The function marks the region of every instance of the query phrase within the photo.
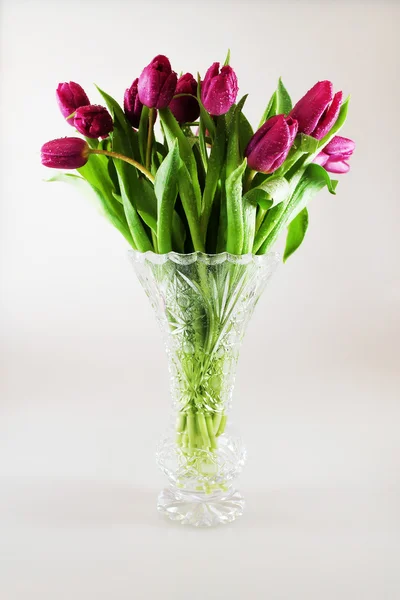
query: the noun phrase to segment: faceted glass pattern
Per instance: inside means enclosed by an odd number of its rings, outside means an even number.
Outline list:
[[[197,253],[183,255],[171,252],[163,255],[130,251],[130,256],[139,279],[154,309],[163,333],[169,362],[171,395],[173,400],[174,424],[157,447],[157,463],[169,480],[170,486],[160,494],[158,508],[172,519],[198,526],[206,526],[231,521],[243,512],[243,498],[232,488],[232,482],[244,465],[245,451],[240,439],[228,433],[226,429],[241,341],[258,299],[279,261],[279,256],[275,253],[259,256],[250,255],[234,256],[227,253],[212,255]]]

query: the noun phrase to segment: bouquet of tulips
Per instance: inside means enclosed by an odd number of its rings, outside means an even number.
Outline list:
[[[103,212],[134,249],[141,251],[190,253],[196,251],[211,254],[226,252],[236,255],[251,253],[263,254],[269,251],[283,231],[288,228],[284,260],[302,243],[308,224],[307,202],[324,186],[333,194],[338,181],[331,180],[329,173],[346,173],[349,168],[348,160],[354,149],[354,141],[336,135],[345,122],[349,100],[342,101],[342,91],[334,94],[331,81],[319,81],[293,107],[289,94],[280,79],[255,132],[243,112],[247,95],[237,101],[238,85],[236,74],[229,64],[229,52],[225,64],[213,63],[202,79],[189,73],[177,77],[166,56],[156,56],[124,93],[123,107],[107,93],[99,89],[107,107],[92,104],[81,86],[73,82],[59,84],[56,95],[64,119],[84,137],[65,137],[45,143],[41,149],[42,163],[51,168],[77,170],[77,174],[60,175],[52,179],[86,180],[95,192]],[[155,124],[162,136],[156,139]]]

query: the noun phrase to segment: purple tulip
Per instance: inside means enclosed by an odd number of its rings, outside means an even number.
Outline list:
[[[65,169],[77,169],[85,165],[88,160],[90,151],[89,147],[86,141],[80,138],[72,137],[65,137],[50,141],[44,144],[41,149],[41,161],[43,165],[50,168]]]
[[[170,62],[167,57],[158,54],[142,72],[138,81],[138,91],[140,102],[147,107],[161,109],[168,106],[175,92],[177,81],[177,75],[171,68]]]
[[[89,105],[90,103],[89,99],[82,87],[78,84],[74,82],[70,82],[68,83],[60,83],[57,88],[56,92],[56,96],[59,107],[64,118],[66,118],[76,111],[76,109],[82,106]],[[67,119],[68,123],[73,126],[73,119]]]
[[[113,129],[113,122],[111,116],[105,107],[97,105],[89,105],[80,107],[76,110],[74,120],[73,118],[74,125],[79,132],[85,136],[91,138],[97,138],[107,136]]]
[[[169,107],[176,119],[180,123],[186,123],[195,121],[200,116],[200,108],[196,97],[198,84],[194,78],[190,73],[186,73],[179,78],[176,86],[175,95],[180,94],[190,94],[195,97],[184,96],[177,98],[173,98],[170,103]]]
[[[338,117],[342,100],[342,92],[340,91],[333,95],[333,84],[329,81],[325,80],[317,83],[299,100],[290,113],[291,116],[298,121],[298,131],[318,139],[322,139],[330,130],[335,123]]]
[[[130,88],[125,91],[124,98],[124,111],[127,118],[133,127],[137,129],[139,126],[143,105],[139,98],[138,91],[138,83],[139,79],[137,77],[133,82]]]
[[[329,172],[339,174],[348,172],[350,168],[348,161],[355,149],[355,142],[350,139],[339,136],[335,136],[325,147],[322,152],[320,152],[314,160],[314,162],[321,165]]]
[[[229,66],[223,66],[220,72],[219,67],[219,62],[214,62],[206,73],[204,80],[201,87],[201,99],[205,108],[210,114],[215,116],[227,113],[236,100],[238,89],[238,84],[236,75],[233,69]]]
[[[246,148],[245,153],[249,167],[253,170],[265,173],[271,173],[280,167],[285,160],[292,145],[298,129],[298,125],[296,120],[289,116],[278,115],[270,118],[264,124],[253,136],[250,140]]]

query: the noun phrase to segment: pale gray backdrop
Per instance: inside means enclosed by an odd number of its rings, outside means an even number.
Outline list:
[[[40,1],[4,0],[1,4],[1,238],[1,303],[0,506],[5,525],[0,538],[1,597],[5,600],[88,600],[238,598],[283,600],[395,600],[400,596],[399,555],[399,278],[398,111],[399,5],[395,2],[218,2]],[[42,182],[51,173],[40,166],[39,150],[43,141],[72,133],[59,114],[53,93],[59,81],[81,82],[94,102],[101,101],[92,84],[96,83],[118,98],[156,53],[168,54],[176,71],[204,72],[213,61],[223,61],[229,46],[241,93],[249,93],[246,112],[255,126],[280,74],[295,100],[318,80],[328,78],[353,99],[343,134],[357,140],[350,174],[341,177],[336,198],[323,191],[310,206],[310,228],[302,248],[279,270],[258,307],[243,347],[236,386],[234,419],[247,443],[250,458],[239,485],[249,501],[246,515],[234,525],[212,531],[183,530],[159,519],[153,503],[164,478],[156,472],[153,450],[169,414],[167,367],[159,333],[146,298],[127,261],[125,242],[77,191],[62,184]]]

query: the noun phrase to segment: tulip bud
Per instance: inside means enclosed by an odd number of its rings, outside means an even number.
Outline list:
[[[124,111],[127,118],[133,127],[138,128],[139,126],[143,105],[139,98],[138,91],[138,77],[133,82],[130,88],[125,91],[124,98]]]
[[[86,141],[80,138],[72,137],[66,137],[50,141],[44,144],[41,149],[41,161],[43,165],[50,168],[67,169],[77,169],[85,165],[88,160],[90,151],[89,147]]]
[[[201,96],[202,103],[208,112],[212,115],[221,115],[227,113],[236,100],[238,89],[237,77],[234,71],[229,65],[225,66],[219,72],[219,63],[215,62],[208,70],[202,83]]]
[[[173,98],[169,106],[170,109],[179,123],[186,123],[195,121],[200,116],[200,108],[196,97],[197,95],[197,83],[193,76],[189,73],[187,73],[179,78],[176,87],[175,94],[190,94],[195,97],[184,96],[177,98]]]
[[[77,108],[90,104],[88,97],[82,87],[78,84],[74,82],[67,83],[60,83],[57,88],[56,93],[57,101],[62,114],[69,124],[73,126],[73,119],[67,119],[67,117],[74,113]]]
[[[97,138],[105,136],[113,130],[113,122],[111,116],[105,107],[97,105],[89,105],[81,107],[76,110],[74,120],[73,118],[74,125],[79,132],[85,136],[91,138]]]
[[[335,136],[317,156],[314,160],[314,162],[324,167],[329,172],[339,174],[349,172],[350,166],[347,161],[353,153],[355,148],[355,143],[350,139],[339,136]]]
[[[290,117],[286,117],[283,115],[277,115],[269,119],[253,136],[250,140],[245,150],[248,166],[253,170],[265,173],[271,173],[280,167],[285,160],[292,145],[298,129],[297,121]]]
[[[338,92],[333,96],[333,84],[329,81],[325,80],[317,83],[299,100],[290,113],[291,116],[298,121],[298,131],[318,139],[322,139],[329,131],[335,123],[338,117],[342,100],[342,92]]]
[[[177,81],[177,75],[171,68],[170,62],[168,58],[162,55],[157,55],[151,62],[142,72],[138,81],[138,91],[140,102],[150,108],[155,108],[159,109],[166,108],[169,104],[175,92]]]

